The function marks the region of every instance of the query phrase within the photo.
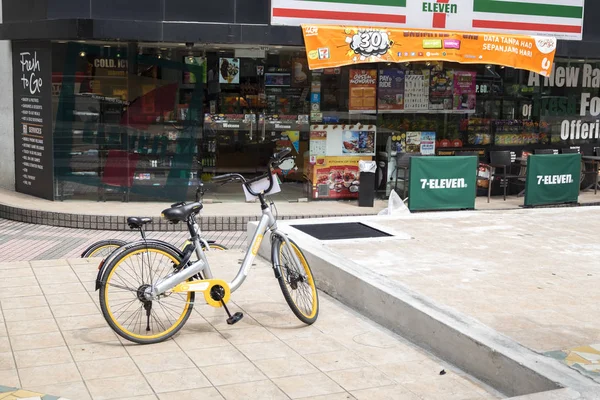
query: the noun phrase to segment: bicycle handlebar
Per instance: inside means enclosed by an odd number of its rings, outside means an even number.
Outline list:
[[[268,193],[272,190],[274,183],[271,169],[274,167],[278,167],[281,163],[293,157],[287,157],[291,152],[291,148],[284,148],[279,152],[272,156],[268,163],[268,172],[256,178],[247,181],[241,174],[233,173],[212,177],[212,181],[216,183],[223,182],[225,183],[229,181],[241,180],[249,193],[254,196],[258,196],[264,193]],[[265,178],[266,176],[269,180],[269,187],[260,194],[253,191],[250,185],[253,183]]]

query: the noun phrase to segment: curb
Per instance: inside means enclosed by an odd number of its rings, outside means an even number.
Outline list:
[[[381,279],[377,274],[347,259],[343,259],[322,245],[319,241],[283,223],[279,227],[288,234],[302,249],[316,278],[318,288],[353,309],[462,370],[508,396],[527,396],[522,398],[559,399],[597,399],[600,392],[600,385],[588,377],[555,360],[535,352],[492,329],[473,318],[460,313],[449,307],[435,303],[428,298],[396,282]],[[258,254],[270,259],[270,240],[264,240]],[[252,237],[257,224],[251,221],[248,226],[248,237]],[[569,397],[563,397],[564,388],[568,388]]]
[[[127,216],[113,216],[63,213],[33,210],[4,205],[0,204],[0,218],[27,223],[60,227],[98,230],[131,231],[126,222]],[[246,231],[249,222],[259,220],[261,215],[258,213],[251,216],[201,216],[197,219],[203,231]],[[158,216],[153,216],[153,223],[148,225],[146,231],[186,231],[187,227],[185,223],[172,224]],[[279,216],[278,220],[291,220],[351,216],[367,216],[372,214],[340,214],[336,215],[303,215]]]

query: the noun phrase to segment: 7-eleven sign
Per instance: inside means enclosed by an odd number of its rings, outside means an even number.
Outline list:
[[[432,28],[442,29],[446,29],[447,15],[450,14],[456,14],[458,10],[458,7],[455,0],[454,3],[450,3],[450,0],[433,0],[429,1],[424,1],[422,4],[422,12],[432,14],[431,25]]]

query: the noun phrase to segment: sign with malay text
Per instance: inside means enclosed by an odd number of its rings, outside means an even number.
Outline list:
[[[393,63],[423,61],[443,61],[467,64],[494,64],[532,71],[544,76],[550,76],[557,43],[556,38],[510,34],[502,34],[433,30],[423,30],[392,28],[378,28],[363,26],[302,25],[303,34],[310,70],[368,63]]]

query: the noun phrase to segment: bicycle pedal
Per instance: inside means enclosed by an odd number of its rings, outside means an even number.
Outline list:
[[[226,320],[228,325],[232,325],[240,321],[243,317],[243,313],[241,312],[236,312],[230,317]]]

